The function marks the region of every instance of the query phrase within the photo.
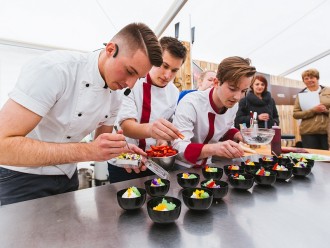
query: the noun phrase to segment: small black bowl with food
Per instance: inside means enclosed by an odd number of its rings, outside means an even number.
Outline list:
[[[178,173],[177,176],[177,181],[179,185],[183,188],[192,188],[197,186],[199,182],[200,178],[200,175],[196,173]]]
[[[174,197],[166,196],[161,196],[163,197],[159,197],[151,198],[147,203],[147,210],[148,214],[152,221],[156,222],[154,223],[165,224],[171,223],[173,222],[179,218],[181,211],[181,205],[182,205],[180,200]]]
[[[145,188],[148,194],[153,197],[159,196],[163,196],[167,194],[169,190],[170,186],[170,181],[166,179],[154,178],[155,179],[151,179],[144,182]]]
[[[265,156],[261,158],[259,158],[259,163],[261,166],[262,167],[266,169],[267,170],[271,170],[271,169],[275,164],[276,162],[277,164],[277,158],[276,156],[268,157],[270,156]]]
[[[271,171],[266,170],[262,168],[263,169],[258,170],[254,175],[255,179],[255,182],[259,185],[269,186],[275,183],[276,179],[277,172],[276,174],[276,172],[271,170]]]
[[[304,162],[298,162],[293,165],[292,170],[293,175],[297,177],[303,177],[308,176],[311,172],[313,165],[310,165]]]
[[[229,183],[233,188],[243,190],[247,190],[251,188],[253,186],[254,182],[254,176],[250,174],[246,173],[235,173],[237,174],[232,174],[228,177],[229,181]]]
[[[241,174],[245,172],[245,170],[244,166],[232,164],[228,165],[225,165],[224,167],[224,171],[227,176],[229,176],[229,175],[238,173]]]
[[[283,180],[288,180],[292,175],[292,167],[278,164],[277,163],[273,166],[272,171],[276,172],[276,180],[285,181]]]
[[[261,164],[260,166],[259,162],[247,161],[243,162],[241,162],[241,166],[245,168],[245,172],[248,173],[250,173],[261,168]]]
[[[201,188],[211,190],[213,193],[213,199],[218,200],[216,199],[220,199],[227,195],[228,191],[228,183],[223,181],[211,179],[207,180],[205,180],[201,182]]]
[[[206,210],[211,206],[213,199],[213,194],[211,190],[210,189],[200,188],[187,188],[182,191],[182,197],[185,204],[189,209],[194,210]]]
[[[202,168],[202,173],[205,179],[211,179],[220,180],[223,174],[223,169],[215,166],[211,164]]]
[[[126,188],[118,191],[117,194],[117,199],[119,206],[125,210],[133,210],[138,209],[142,207],[146,200],[146,190],[142,188],[132,187],[128,188]],[[138,192],[135,191],[137,190]]]

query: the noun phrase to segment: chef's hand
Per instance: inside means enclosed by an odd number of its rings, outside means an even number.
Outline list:
[[[221,156],[219,157],[233,158],[242,157],[244,154],[244,152],[241,146],[237,143],[231,140],[226,140],[228,141],[220,142],[216,143],[215,145],[216,145],[215,149],[216,153],[213,155]]]
[[[234,141],[241,142],[243,142],[243,138],[240,132],[237,132],[233,137]]]
[[[258,114],[258,119],[262,121],[268,121],[269,119],[269,114],[267,113],[263,113],[259,115]]]
[[[116,157],[123,153],[129,152],[129,148],[127,147],[124,135],[120,133],[116,134],[110,133],[103,133],[98,136],[93,142],[87,144],[89,148],[89,152],[88,150],[87,152],[91,153],[92,159],[88,159],[91,161],[106,161],[108,160]],[[143,152],[141,149],[140,150]]]
[[[145,171],[147,169],[145,165],[143,163],[144,159],[142,159],[142,160],[139,167],[137,168],[124,167],[127,172],[130,173],[133,171],[138,174],[139,173],[142,171]],[[128,144],[129,146],[129,153],[133,153],[138,154],[142,156],[147,156],[147,154],[141,149],[135,145],[133,144]]]
[[[122,130],[119,130],[117,134],[109,133],[105,133],[101,134],[92,142],[87,144],[91,147],[88,152],[94,155],[91,161],[106,161],[110,159],[114,158],[124,153],[135,153],[144,156],[148,155],[141,149],[133,144],[127,144],[125,140],[125,136],[122,134]],[[146,167],[142,165],[142,166],[133,170],[137,173],[141,171],[146,170]],[[132,168],[125,168],[128,173],[132,172]]]
[[[133,171],[138,174],[139,173],[142,171],[144,171],[148,168],[142,163],[142,161],[140,167],[136,168],[133,168],[125,167],[126,172],[131,173],[133,172],[131,171]]]
[[[172,123],[165,119],[161,118],[151,123],[149,123],[148,128],[148,132],[150,137],[156,139],[161,139],[167,141],[172,141],[179,138],[180,133],[179,131]]]
[[[167,146],[168,144],[169,143],[165,140],[160,140],[160,139],[156,141],[156,146]]]
[[[141,166],[137,168],[133,168],[125,167],[126,172],[131,173],[132,173],[133,170],[136,174],[138,174],[142,171],[148,170],[146,169],[148,168],[144,165],[144,161],[146,161],[146,157],[142,157],[140,165]],[[144,156],[146,156],[145,154]]]

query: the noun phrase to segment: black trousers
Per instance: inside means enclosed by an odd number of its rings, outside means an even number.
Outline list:
[[[147,169],[148,170],[138,173],[138,174],[133,171],[134,172],[129,173],[123,168],[115,166],[109,163],[108,162],[109,179],[110,183],[114,183],[128,180],[138,178],[154,175],[155,175],[153,172]]]
[[[303,148],[318,149],[324,150],[328,150],[329,149],[328,142],[328,135],[326,134],[314,134],[312,135],[301,135],[302,139]]]
[[[64,175],[40,175],[24,173],[15,171],[0,167],[0,206],[33,199],[64,193],[77,190],[79,186],[79,183],[77,169],[71,179]]]

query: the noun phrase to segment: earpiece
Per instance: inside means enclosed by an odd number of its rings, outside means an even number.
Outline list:
[[[117,44],[115,44],[116,50],[114,54],[113,55],[114,59],[118,54],[119,48]]]

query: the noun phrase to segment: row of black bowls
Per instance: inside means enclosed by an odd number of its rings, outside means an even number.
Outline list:
[[[294,164],[298,162],[299,161],[287,162],[283,162],[283,159],[281,162],[267,161],[254,162],[255,165],[249,165],[242,162],[239,166],[239,170],[231,170],[229,169],[230,165],[225,165],[224,168],[225,173],[227,176],[238,173],[238,174],[245,173],[253,174],[254,175],[259,169],[263,168],[267,171],[272,171],[276,172],[277,176],[277,179],[281,180],[285,180],[289,179],[292,175],[300,177],[304,177],[309,175],[313,166],[314,166],[314,160],[310,160],[306,163],[306,167],[302,168],[298,167],[294,167]],[[288,171],[274,170],[273,168],[276,163],[285,167],[289,170]]]
[[[147,203],[147,210],[148,214],[152,221],[156,223],[169,223],[173,222],[178,219],[181,212],[181,201],[177,198],[169,196],[160,196],[151,198]],[[202,188],[187,188],[182,191],[182,195],[183,201],[188,208],[194,210],[204,210],[208,209],[211,205],[213,200],[213,193],[211,190]],[[141,208],[144,204],[146,200],[146,190],[142,188],[137,188],[141,194],[141,196],[134,198],[123,198],[122,196],[127,189],[123,189],[117,192],[117,199],[120,206],[122,208],[125,210],[135,210]],[[160,211],[152,209],[161,203],[164,199],[168,202],[174,203],[176,206],[173,210],[167,211]],[[201,199],[191,198],[191,196],[195,190],[203,190],[209,194],[209,197]]]
[[[181,201],[174,197],[166,196],[161,197],[157,197],[150,199],[147,203],[147,210],[148,214],[152,221],[163,224],[171,223],[178,219],[180,215],[181,211]],[[184,203],[189,209],[194,210],[207,210],[212,204],[213,198],[213,194],[211,190],[202,188],[187,188],[182,191],[182,198]],[[164,199],[176,205],[175,209],[168,211],[161,211],[153,210],[154,207],[161,203]],[[209,197],[201,199],[191,198],[191,196],[195,190],[203,190],[209,194]]]
[[[299,176],[305,176],[309,174],[314,164],[314,161],[308,161],[306,168],[298,168],[293,166],[293,163],[283,160],[273,161],[263,161],[255,162],[254,166],[243,163],[239,166],[239,170],[230,170],[229,165],[225,165],[224,169],[217,167],[217,172],[207,172],[203,167],[202,172],[206,180],[200,182],[201,188],[196,188],[200,180],[200,175],[196,173],[188,173],[196,175],[196,178],[183,178],[183,173],[177,173],[177,183],[183,188],[182,193],[182,198],[185,204],[189,209],[196,210],[206,210],[211,206],[213,199],[217,200],[223,198],[228,192],[228,183],[220,180],[224,171],[228,178],[229,183],[233,188],[246,190],[251,188],[255,182],[261,185],[271,185],[277,180],[288,180],[292,175]],[[179,216],[181,212],[181,201],[177,198],[169,196],[164,196],[168,193],[170,186],[170,181],[168,180],[162,179],[164,186],[151,187],[151,180],[147,180],[145,183],[145,189],[141,188],[138,188],[142,196],[135,198],[121,198],[127,189],[124,189],[117,192],[117,199],[120,206],[126,210],[132,210],[140,208],[145,204],[147,192],[152,198],[147,203],[147,210],[150,218],[157,223],[170,223],[175,221]],[[153,210],[154,207],[161,203],[163,199],[164,199],[175,204],[176,208],[170,211],[161,211]],[[195,190],[203,190],[209,193],[209,198],[199,199],[191,198],[191,196]],[[212,178],[217,185],[220,185],[220,188],[208,188],[203,185]],[[275,163],[278,163],[288,168],[288,171],[271,170]],[[255,175],[256,171],[262,167],[271,173],[268,176]],[[244,176],[245,180],[242,180],[235,178],[235,174]]]

